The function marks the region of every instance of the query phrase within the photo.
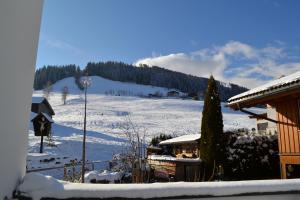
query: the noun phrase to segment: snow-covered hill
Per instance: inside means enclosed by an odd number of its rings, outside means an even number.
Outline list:
[[[166,88],[161,87],[157,87],[146,85],[141,85],[133,83],[122,82],[118,81],[114,81],[97,76],[90,76],[91,81],[91,85],[88,89],[89,94],[103,94],[119,96],[148,96],[148,94],[161,93],[164,97],[168,93],[166,92],[171,91]],[[69,90],[69,92],[73,94],[77,94],[81,93],[81,92],[76,85],[73,77],[69,77],[59,81],[55,83],[52,87],[54,92],[59,92],[61,91],[63,87],[67,86]]]
[[[92,85],[88,91],[87,118],[87,159],[91,161],[98,160],[102,160],[106,161],[111,159],[113,153],[118,153],[124,150],[126,142],[125,132],[126,127],[130,122],[141,134],[142,137],[145,132],[145,141],[149,142],[153,136],[163,133],[178,136],[188,134],[196,134],[200,132],[203,105],[202,101],[160,98],[153,99],[149,98],[143,98],[136,96],[122,96],[106,95],[105,92],[111,90],[121,90],[128,91],[131,95],[135,94],[140,95],[140,93],[146,94],[158,91],[167,93],[167,89],[121,82],[107,80],[99,77],[92,77]],[[83,125],[84,101],[82,92],[76,86],[73,78],[68,78],[58,82],[53,85],[53,91],[50,97],[49,101],[55,112],[53,118],[55,122],[52,129],[53,137],[56,147],[45,145],[45,154],[39,154],[40,137],[35,137],[31,128],[29,135],[28,160],[28,169],[43,167],[60,166],[75,158],[79,160],[81,157]],[[250,129],[255,127],[255,120],[247,118],[249,117],[242,113],[233,111],[223,105],[222,107],[224,124],[224,129],[240,128],[244,127]],[[61,97],[61,87],[68,86],[70,93],[64,106]],[[57,172],[47,171],[42,173],[53,175],[58,178],[62,178],[62,169]],[[42,91],[36,91],[33,96],[42,96]],[[46,159],[46,163],[40,161]],[[47,159],[53,159],[49,163]]]
[[[145,139],[147,143],[155,135],[162,133],[174,135],[195,134],[199,133],[201,126],[201,122],[203,102],[199,101],[175,99],[154,99],[135,97],[109,96],[101,94],[88,94],[87,119],[87,160],[109,160],[113,153],[121,152],[124,148],[126,141],[124,126],[130,121],[135,127],[141,131],[141,134],[145,133]],[[57,147],[52,147],[45,145],[45,154],[39,154],[40,137],[35,137],[31,128],[29,136],[28,159],[28,169],[43,167],[59,166],[76,158],[80,160],[81,156],[84,103],[82,94],[70,94],[67,100],[67,104],[63,106],[60,93],[53,93],[50,97],[50,103],[55,111],[53,129],[53,138]],[[249,128],[255,127],[255,121],[249,119],[247,115],[230,110],[222,105],[223,112],[224,126],[225,129],[238,128],[244,127]],[[41,162],[42,159],[56,158],[54,162]],[[62,178],[49,170],[43,173],[54,175],[59,178]],[[35,92],[34,96],[41,95],[41,92]]]

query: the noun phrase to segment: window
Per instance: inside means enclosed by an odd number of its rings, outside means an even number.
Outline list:
[[[288,179],[297,178],[299,178],[300,176],[300,165],[298,164],[287,164],[286,167],[286,175]]]
[[[265,123],[258,123],[257,126],[258,131],[266,131],[266,130],[268,126],[268,122],[263,122]]]

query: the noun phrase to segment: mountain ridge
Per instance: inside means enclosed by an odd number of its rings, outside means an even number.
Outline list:
[[[83,89],[80,83],[80,77],[88,73],[89,76],[99,76],[110,80],[134,83],[142,85],[149,85],[158,87],[162,87],[170,89],[175,89],[194,97],[196,96],[201,99],[204,97],[208,81],[208,78],[193,76],[155,66],[150,67],[146,65],[142,65],[138,67],[133,65],[120,62],[114,62],[110,61],[108,62],[89,62],[86,67],[82,70],[76,65],[54,66],[44,66],[43,68],[37,69],[35,74],[34,89],[37,90],[43,89],[49,82],[52,84],[64,78],[71,77],[75,77],[75,82],[79,88]],[[240,85],[230,83],[228,84],[217,80],[218,89],[219,87],[221,101],[225,101],[230,97],[248,90],[247,88],[239,86]]]

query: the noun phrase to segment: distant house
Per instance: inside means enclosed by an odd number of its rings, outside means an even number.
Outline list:
[[[177,159],[178,158],[196,158],[200,157],[199,151],[200,139],[201,135],[199,134],[192,134],[190,135],[185,135],[170,139],[160,142],[159,145],[163,147],[164,146],[170,146],[172,150],[172,155],[175,155]]]
[[[235,110],[239,110],[254,116],[260,117],[265,120],[276,124],[278,133],[279,152],[281,168],[281,178],[291,178],[300,177],[300,115],[300,71],[291,75],[277,79],[266,84],[230,98],[228,101],[228,106]],[[258,105],[267,105],[269,108],[273,108],[273,114],[269,113],[265,116],[261,116],[244,109]]]
[[[265,113],[259,114],[256,116],[250,115],[249,118],[252,119],[256,119],[257,131],[259,134],[264,135],[275,135],[278,133],[277,129],[277,125],[275,122],[269,121],[265,118],[269,118],[267,117],[274,119],[276,118],[276,110],[273,108],[269,106],[267,108],[267,112]]]
[[[201,161],[199,157],[199,151],[198,151],[200,139],[200,134],[196,134],[194,135],[186,135],[174,138],[160,142],[159,145],[161,149],[168,148],[170,149],[169,155],[162,155],[148,154],[147,160],[149,165],[153,170],[154,176],[156,179],[160,179],[170,181],[199,181],[201,168],[200,167]]]
[[[154,93],[149,93],[148,96],[150,98],[159,98],[163,97],[163,94],[161,92],[157,91]]]
[[[148,146],[147,149],[147,155],[161,155],[162,153],[162,148],[160,147],[152,146]]]
[[[179,97],[180,95],[180,93],[179,92],[175,90],[170,90],[172,91],[168,91],[167,94],[168,97]]]

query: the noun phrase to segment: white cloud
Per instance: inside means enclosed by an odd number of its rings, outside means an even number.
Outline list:
[[[82,55],[84,52],[79,48],[71,44],[64,41],[58,40],[47,39],[49,38],[45,39],[45,42],[46,46],[51,47],[49,48],[54,48],[66,51],[68,51],[76,55]]]
[[[164,56],[160,56],[148,58],[143,59],[136,62],[136,65],[142,64],[146,64],[152,66],[159,66],[178,71],[199,76],[205,76],[205,77],[209,76],[212,72],[213,71],[218,71],[221,66],[226,66],[226,63],[224,63],[224,58],[220,55],[215,55],[214,58],[205,61],[205,60],[199,62],[199,60],[195,59],[189,55],[182,53],[178,53],[176,54],[171,54]],[[214,70],[213,68],[212,70],[211,66],[215,66]]]
[[[217,79],[222,81],[236,83],[251,88],[262,84],[266,82],[270,79],[274,79],[283,75],[287,75],[300,70],[300,62],[290,62],[286,59],[288,56],[282,47],[269,46],[262,48],[256,48],[247,44],[236,41],[231,41],[222,46],[215,46],[210,48],[204,49],[189,53],[178,53],[166,55],[154,56],[135,61],[135,65],[146,64],[150,66],[158,66],[172,70],[203,77],[207,77],[212,74]]]
[[[246,44],[239,42],[235,41],[231,41],[224,46],[220,48],[219,47],[219,51],[225,53],[227,55],[232,55],[230,56],[236,55],[240,55],[244,56],[249,59],[257,57],[256,52],[252,47]]]

